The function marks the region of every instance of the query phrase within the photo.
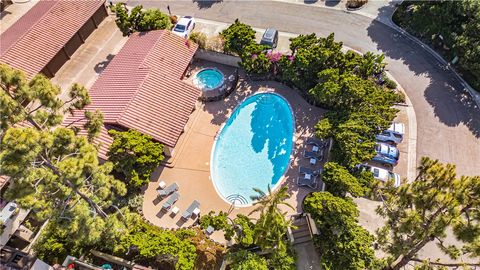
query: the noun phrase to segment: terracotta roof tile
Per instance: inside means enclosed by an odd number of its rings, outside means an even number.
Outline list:
[[[90,111],[99,110],[103,112],[105,125],[116,125],[128,129],[135,129],[171,147],[175,146],[200,94],[199,89],[182,81],[183,75],[197,49],[197,45],[193,43],[187,44],[184,39],[173,34],[167,30],[159,30],[142,33],[136,33],[132,35],[122,49],[113,59],[89,91],[92,102],[86,109]],[[107,132],[105,127],[97,141],[105,144],[99,150],[100,157],[105,158],[108,147],[112,141]],[[84,111],[76,111],[73,116],[67,117],[65,124],[77,121],[76,126],[83,126],[84,121],[78,121],[83,117]]]
[[[104,0],[41,0],[0,36],[0,61],[8,64],[18,69],[24,70],[29,77],[39,73],[97,10],[100,6],[104,4]]]

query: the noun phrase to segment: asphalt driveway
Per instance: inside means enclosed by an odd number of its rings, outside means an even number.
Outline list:
[[[259,28],[275,27],[280,31],[303,34],[314,32],[323,37],[334,31],[337,40],[342,41],[347,46],[362,52],[371,51],[385,53],[389,71],[405,89],[411,100],[416,111],[418,131],[417,144],[417,158],[428,156],[447,162],[456,164],[458,175],[480,175],[480,167],[477,162],[480,158],[480,111],[462,88],[460,84],[449,71],[444,69],[438,61],[420,46],[412,42],[396,31],[381,23],[366,17],[341,11],[311,6],[272,1],[225,1],[217,3],[205,1],[198,2],[182,1],[128,1],[129,5],[141,4],[145,7],[157,7],[166,12],[168,4],[173,14],[192,15],[199,18],[231,23],[237,18],[246,23]]]

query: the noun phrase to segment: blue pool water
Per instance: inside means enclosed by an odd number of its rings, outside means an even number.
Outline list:
[[[195,75],[194,82],[196,86],[203,90],[208,90],[213,89],[218,87],[222,84],[224,80],[224,76],[221,72],[216,69],[212,68],[208,68],[202,70]]]
[[[231,203],[235,201],[235,205],[247,205],[252,203],[250,196],[256,194],[253,190],[254,186],[267,193],[269,184],[273,189],[281,178],[289,165],[293,142],[294,124],[293,114],[287,101],[278,94],[268,93],[262,93],[251,96],[238,106],[219,133],[211,157],[211,176],[217,191],[223,198]]]

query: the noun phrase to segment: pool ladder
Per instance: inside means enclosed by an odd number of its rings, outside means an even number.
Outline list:
[[[234,205],[238,203],[238,204],[242,205],[247,204],[249,203],[247,199],[241,195],[239,194],[232,194],[226,197],[226,199]]]

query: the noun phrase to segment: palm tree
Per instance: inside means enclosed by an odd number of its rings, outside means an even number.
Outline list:
[[[258,206],[248,215],[252,215],[253,213],[260,212],[260,216],[256,223],[254,231],[254,243],[261,247],[262,251],[269,251],[275,249],[283,251],[287,250],[284,237],[288,229],[292,227],[292,222],[290,219],[286,219],[287,212],[282,212],[279,206],[284,205],[292,209],[295,209],[291,205],[284,201],[290,197],[287,191],[287,186],[283,186],[276,192],[272,192],[270,186],[268,186],[268,195],[257,187],[253,190],[259,194],[250,197],[251,199],[256,201],[253,206]]]

